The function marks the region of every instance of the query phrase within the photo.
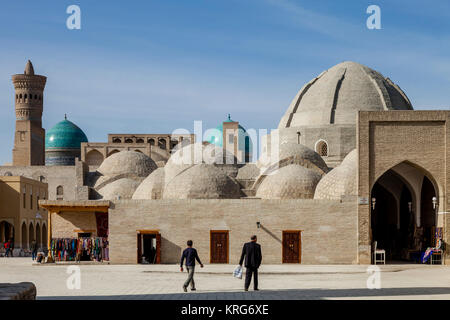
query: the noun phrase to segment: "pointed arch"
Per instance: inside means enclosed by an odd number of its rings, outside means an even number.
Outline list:
[[[409,160],[405,159],[397,162],[388,169],[374,177],[373,181],[371,182],[370,189],[371,190],[380,177],[390,170],[400,165],[401,164],[405,164],[410,166],[418,170],[419,171],[431,181],[435,189],[436,195],[441,197],[442,199],[443,193],[444,195],[443,190],[439,183],[437,181],[429,171],[421,166]]]

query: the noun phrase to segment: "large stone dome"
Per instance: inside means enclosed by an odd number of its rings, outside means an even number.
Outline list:
[[[164,186],[164,171],[165,173],[164,167],[160,167],[151,173],[139,186],[134,193],[132,199],[161,199],[163,194]]]
[[[163,196],[164,199],[224,199],[241,198],[240,185],[222,169],[210,164],[197,164],[185,170],[179,174],[173,179],[167,183],[164,189]]]
[[[352,62],[343,62],[322,73],[304,86],[295,97],[279,124],[278,129],[294,127],[327,125],[332,124],[355,124],[357,111],[412,110],[412,105],[405,93],[392,81],[376,71],[358,63]]]
[[[317,184],[322,177],[322,175],[312,170],[296,164],[292,164],[281,168],[264,179],[257,190],[256,197],[264,199],[310,199],[314,197],[314,192]]]
[[[344,159],[340,165],[332,170],[321,179],[316,188],[314,199],[320,199],[339,200],[344,196],[357,196],[357,163],[358,157],[357,150],[353,149]]]
[[[151,172],[157,168],[157,166],[153,160],[149,157],[141,152],[129,151],[122,151],[112,155],[105,159],[97,170],[101,174],[105,176],[132,175],[140,177],[147,177]]]
[[[267,154],[259,159],[257,163],[258,167],[262,169],[263,174],[269,174],[274,169],[290,164],[297,164],[309,168],[318,172],[321,174],[327,173],[329,170],[323,158],[315,151],[301,144],[288,142],[284,142],[278,145],[278,152],[275,150],[271,151]],[[277,148],[277,145],[272,145],[271,148]],[[278,154],[278,158],[273,156]]]
[[[186,170],[198,164],[206,164],[220,166],[232,176],[237,176],[237,160],[234,155],[226,151],[221,147],[208,143],[204,144],[198,141],[197,143],[191,144],[178,149],[169,159],[165,167],[165,178],[166,184],[171,182],[174,178]]]
[[[133,194],[140,184],[142,180],[138,180],[129,178],[123,178],[114,181],[106,185],[97,191],[98,197],[100,199],[108,200],[127,199],[132,199]]]

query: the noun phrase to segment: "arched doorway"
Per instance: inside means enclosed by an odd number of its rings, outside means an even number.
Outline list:
[[[36,225],[36,241],[38,249],[40,246],[41,248],[41,230],[40,225],[38,222]]]
[[[28,248],[31,248],[31,244],[34,239],[35,241],[35,235],[33,223],[30,223],[29,226],[28,238],[29,242],[28,243]]]
[[[14,226],[10,223],[6,221],[1,221],[0,224],[0,242],[2,245],[5,241],[6,242],[11,239],[12,240],[14,240]]]
[[[398,165],[385,172],[375,183],[372,188],[371,195],[371,235],[372,243],[377,243],[377,248],[386,250],[386,260],[393,262],[418,262],[421,255],[428,247],[434,247],[436,243],[435,235],[437,224],[436,211],[433,207],[433,198],[437,197],[437,191],[434,184],[423,170],[405,162]]]
[[[27,231],[26,223],[24,221],[21,228],[21,245],[22,249],[26,249],[28,247]]]
[[[42,248],[47,248],[48,243],[47,245],[48,240],[47,235],[47,229],[46,224],[43,224],[42,229]]]

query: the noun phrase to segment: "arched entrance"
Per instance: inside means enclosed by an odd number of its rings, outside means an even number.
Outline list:
[[[47,240],[48,242],[47,237],[47,229],[46,224],[43,224],[42,229],[42,248],[47,248]]]
[[[29,240],[28,244],[29,244],[28,248],[31,248],[32,241],[35,240],[35,235],[33,223],[30,223],[29,225],[28,240]]]
[[[435,207],[433,207],[433,198],[439,197],[434,183],[424,170],[409,163],[403,162],[384,173],[373,185],[371,193],[371,235],[372,243],[377,242],[377,248],[386,250],[386,260],[393,262],[418,262],[421,255],[428,247],[434,247],[436,243],[435,235],[437,224],[437,217]]]
[[[14,238],[14,226],[10,223],[6,221],[1,221],[0,224],[0,243],[2,243],[6,242],[10,239],[13,240]]]
[[[41,230],[40,225],[38,222],[36,225],[36,243],[38,248],[41,247]]]
[[[22,249],[26,249],[27,247],[28,242],[27,239],[27,229],[26,224],[27,223],[23,222],[21,228],[21,245]]]

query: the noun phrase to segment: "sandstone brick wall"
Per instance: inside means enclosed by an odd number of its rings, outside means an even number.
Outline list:
[[[65,212],[57,214],[52,213],[52,238],[72,238],[77,237],[80,230],[87,232],[91,232],[93,236],[96,236],[96,232],[97,228],[96,221],[95,212]]]
[[[229,263],[237,265],[241,252],[243,243],[248,242],[251,235],[256,234],[263,251],[263,263],[277,264],[282,262],[282,230],[302,230],[301,240],[302,244],[302,264],[347,264],[356,263],[357,255],[357,217],[356,198],[345,202],[325,200],[270,200],[248,199],[217,200],[129,200],[113,201],[109,211],[109,225],[110,257],[112,263],[137,263],[137,230],[159,230],[161,234],[161,263],[179,263],[180,255],[188,239],[192,239],[204,263],[210,263],[210,230],[229,230]],[[256,222],[261,222],[262,227],[258,230]]]
[[[450,120],[450,111],[396,111],[364,112],[360,111],[358,121],[358,153],[359,157],[358,172],[358,196],[370,199],[372,186],[381,175],[394,166],[404,161],[410,163],[437,184],[439,196],[439,214],[445,216],[443,225],[444,229],[444,241],[449,242],[450,234],[447,224],[450,220],[448,212],[450,201],[449,187],[450,183]],[[359,239],[360,263],[368,263],[370,259],[370,210],[369,205],[358,205],[359,215]]]
[[[88,196],[87,187],[83,187],[84,177],[83,166],[81,162],[77,161],[75,166],[0,166],[0,176],[4,175],[9,172],[14,176],[25,176],[25,177],[39,181],[39,177],[42,176],[46,179],[44,182],[48,183],[48,198],[52,200],[56,200],[56,188],[61,185],[64,189],[64,200],[87,200]]]

